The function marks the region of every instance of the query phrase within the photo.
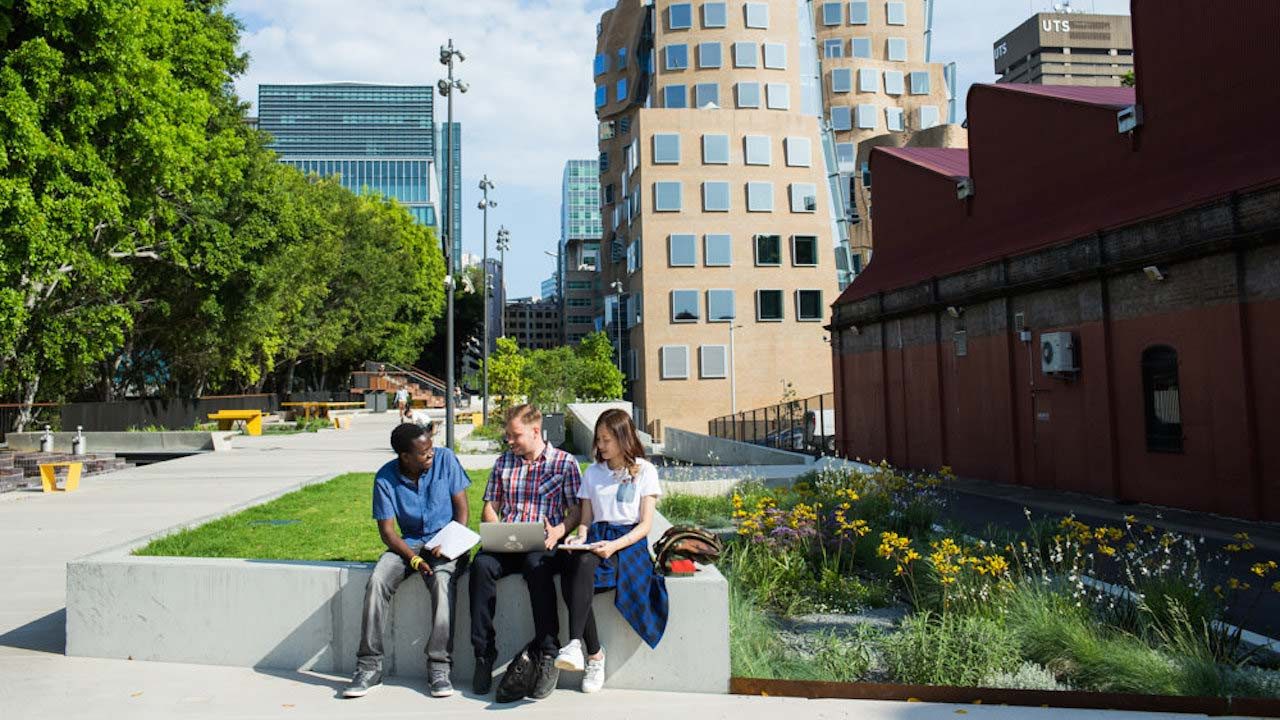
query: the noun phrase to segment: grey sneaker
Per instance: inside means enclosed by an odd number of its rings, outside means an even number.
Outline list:
[[[429,669],[430,687],[430,696],[439,698],[452,696],[454,691],[450,679],[450,668],[446,666],[434,667]]]
[[[355,698],[362,697],[372,690],[378,687],[382,684],[382,671],[358,670],[357,669],[349,686],[345,688],[342,694],[344,698]]]
[[[556,666],[556,655],[545,654],[540,657],[537,669],[537,677],[533,688],[528,697],[535,699],[542,699],[548,697],[555,689],[558,682],[560,671]]]

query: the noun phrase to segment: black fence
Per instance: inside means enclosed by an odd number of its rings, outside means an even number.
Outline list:
[[[708,424],[708,433],[712,436],[818,456],[835,454],[837,435],[833,392],[808,398],[795,400],[713,419]]]
[[[126,431],[132,428],[162,427],[168,430],[188,429],[199,423],[208,423],[207,414],[222,410],[257,409],[269,413],[279,412],[279,401],[275,394],[210,396],[197,399],[142,398],[111,402],[70,403],[61,407],[61,425],[63,430],[74,430],[78,425],[89,431]]]
[[[33,422],[25,429],[29,430],[42,429],[45,423],[55,424],[58,419],[58,411],[59,405],[51,403],[38,403],[33,406]],[[0,442],[4,442],[6,433],[14,431],[21,406],[17,404],[0,404]]]

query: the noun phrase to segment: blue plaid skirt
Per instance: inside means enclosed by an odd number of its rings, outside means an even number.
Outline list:
[[[616,553],[607,560],[602,560],[595,573],[594,585],[597,590],[616,589],[615,606],[636,632],[651,648],[655,648],[662,637],[666,626],[669,609],[665,578],[654,571],[647,539],[642,539]],[[609,541],[619,538],[631,531],[636,525],[616,525],[606,522],[596,522],[589,528],[588,542]]]

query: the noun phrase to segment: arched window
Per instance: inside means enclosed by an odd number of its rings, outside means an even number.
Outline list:
[[[1143,389],[1145,406],[1147,449],[1154,452],[1182,452],[1183,442],[1177,355],[1176,350],[1168,346],[1152,346],[1143,351],[1142,358]]]

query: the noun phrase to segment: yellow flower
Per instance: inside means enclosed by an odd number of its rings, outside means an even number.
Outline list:
[[[1251,567],[1251,571],[1256,575],[1260,577],[1264,577],[1277,568],[1277,563],[1274,561],[1268,561],[1264,563],[1262,562],[1256,563]]]
[[[1104,544],[1100,544],[1097,546],[1097,550],[1107,557],[1115,556],[1116,551],[1113,547]]]
[[[1280,581],[1276,581],[1278,582],[1273,583],[1271,587],[1272,590],[1278,593],[1280,593]]]
[[[1135,524],[1137,522],[1137,518],[1132,515],[1125,515],[1123,519],[1126,524],[1129,525]]]

